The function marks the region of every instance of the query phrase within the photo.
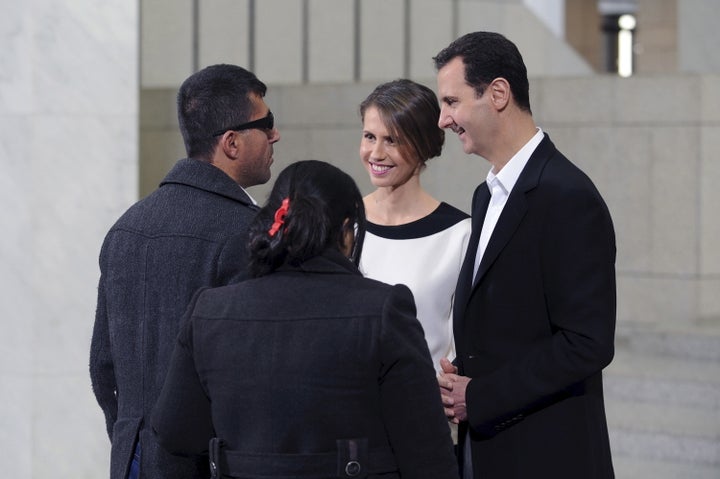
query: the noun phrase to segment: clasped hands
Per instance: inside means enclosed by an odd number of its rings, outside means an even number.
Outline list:
[[[467,386],[471,379],[465,376],[458,375],[458,369],[447,358],[442,358],[440,362],[442,370],[437,379],[439,384],[441,397],[445,413],[449,421],[456,424],[467,419],[467,411],[465,394]]]

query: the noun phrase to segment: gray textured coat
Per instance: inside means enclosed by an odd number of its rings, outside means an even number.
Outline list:
[[[162,182],[157,190],[131,207],[108,232],[100,253],[100,276],[97,308],[90,355],[90,372],[94,393],[104,413],[112,445],[110,478],[125,479],[131,461],[135,439],[139,436],[142,448],[141,477],[178,479],[208,476],[207,461],[172,456],[161,449],[147,430],[146,421],[162,387],[182,316],[194,292],[200,287],[226,284],[242,276],[246,265],[244,242],[247,227],[257,208],[243,189],[217,167],[196,160],[186,159],[179,161]]]

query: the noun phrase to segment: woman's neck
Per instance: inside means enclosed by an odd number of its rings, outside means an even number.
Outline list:
[[[368,221],[379,225],[392,226],[406,224],[418,220],[427,216],[439,206],[440,202],[427,193],[419,184],[408,183],[396,188],[386,187],[379,188],[365,197],[364,202]]]

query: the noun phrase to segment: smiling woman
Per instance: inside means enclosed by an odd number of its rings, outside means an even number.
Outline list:
[[[417,316],[423,327],[435,368],[439,370],[440,358],[454,358],[452,334],[452,303],[456,284],[470,233],[470,220],[465,213],[433,197],[422,188],[419,178],[428,160],[441,155],[445,132],[438,127],[440,109],[434,92],[425,86],[409,80],[401,79],[378,86],[360,105],[363,131],[359,154],[376,190],[364,198],[368,224],[360,269],[369,277],[391,284],[406,284],[413,293],[417,307]]]

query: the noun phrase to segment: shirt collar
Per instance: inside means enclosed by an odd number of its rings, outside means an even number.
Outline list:
[[[538,127],[535,135],[516,153],[500,171],[497,175],[493,173],[493,168],[488,172],[487,179],[488,185],[491,185],[497,181],[506,195],[509,195],[533,152],[544,137],[543,131]]]
[[[259,206],[257,202],[253,197],[244,187],[240,186],[240,187],[243,191],[248,197],[255,206]]]

